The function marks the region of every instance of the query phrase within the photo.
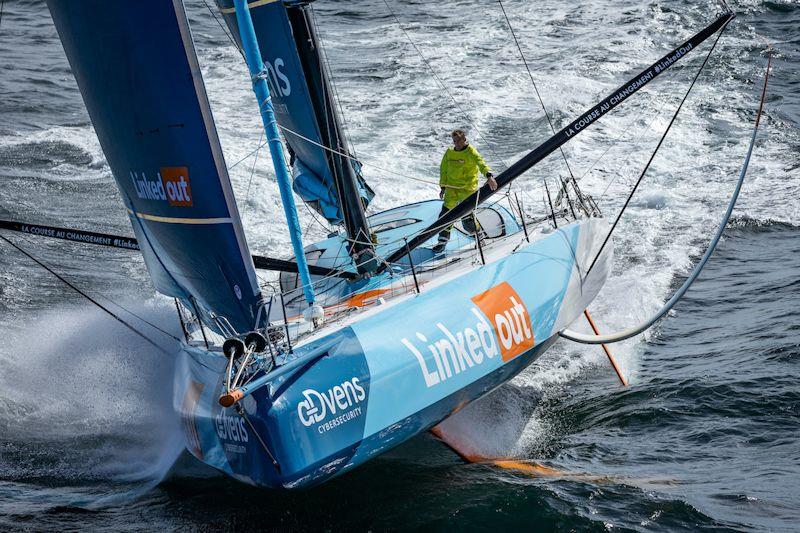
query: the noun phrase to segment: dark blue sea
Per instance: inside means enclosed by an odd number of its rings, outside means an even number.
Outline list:
[[[631,384],[621,388],[600,349],[558,341],[542,359],[495,393],[458,413],[450,423],[486,455],[535,462],[558,472],[544,477],[487,464],[468,464],[430,435],[420,436],[350,473],[315,489],[287,494],[255,489],[219,475],[184,453],[178,421],[172,411],[172,358],[139,339],[5,243],[0,241],[0,530],[60,531],[269,530],[800,531],[800,5],[795,1],[732,0],[737,17],[727,30],[616,231],[614,273],[590,310],[603,331],[633,326],[658,308],[682,282],[702,254],[728,202],[746,150],[766,65],[765,46],[774,45],[774,62],[765,113],[746,183],[722,242],[697,283],[672,313],[645,335],[612,348]],[[495,169],[501,169],[547,137],[549,128],[498,2],[387,0],[403,29],[381,1],[318,0],[313,5],[352,143],[376,194],[373,210],[436,196],[437,167],[450,130],[461,126]],[[0,218],[131,235],[132,230],[43,0],[5,0],[0,21]],[[721,9],[717,2],[599,0],[591,2],[503,0],[536,84],[557,126],[584,111],[628,77],[710,22]],[[259,144],[262,127],[243,62],[202,0],[189,0],[187,6],[208,91],[251,248],[255,253],[288,256],[288,242],[269,156],[247,157]],[[701,62],[705,46],[564,147],[583,190],[595,197],[607,218],[616,215]],[[3,233],[98,300],[126,317],[172,353],[175,344],[136,316],[179,333],[172,302],[155,293],[139,256],[132,253]],[[564,175],[563,161],[551,156],[513,186],[533,214],[543,213],[542,178]],[[329,230],[302,207],[300,218],[308,241],[325,236]]]

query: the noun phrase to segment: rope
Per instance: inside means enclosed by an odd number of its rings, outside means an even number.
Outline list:
[[[242,56],[243,60],[247,61],[246,60],[242,51],[226,28],[219,20],[214,11],[208,4],[207,0],[203,0],[206,8],[220,27],[227,37],[229,41],[233,44],[237,51]]]
[[[242,221],[244,221],[248,212],[250,191],[253,178],[255,171],[256,166],[260,152],[260,148],[264,146],[262,143],[264,135],[263,128],[261,134],[259,141],[259,148],[257,148],[255,152],[255,156],[251,170],[245,197],[245,203],[242,215]]]
[[[356,162],[360,163],[362,162],[351,155],[341,152],[317,142],[291,129],[278,124],[278,127],[285,132],[293,135],[323,149],[332,153]],[[377,166],[371,163],[366,163],[370,166],[379,171],[416,181],[441,187],[438,182],[432,180],[428,180],[411,176]],[[465,189],[462,187],[445,185],[446,188],[461,189]]]
[[[139,330],[127,322],[112,311],[101,304],[82,290],[59,274],[51,268],[15,243],[4,236],[0,235],[1,239],[58,279],[60,281],[72,289],[137,335],[156,348],[167,355],[173,355]]]
[[[740,193],[753,151],[764,106],[772,58],[772,50],[769,48],[768,63],[759,106],[748,150],[733,193],[725,213],[706,251],[681,287],[672,296],[659,311],[637,326],[614,333],[600,336],[583,334],[569,330],[562,331],[558,334],[566,339],[585,344],[605,344],[618,342],[628,339],[645,331],[670,311],[684,295],[699,275],[716,248],[727,226]]]
[[[538,100],[544,113],[553,134],[557,133],[556,132],[554,125],[548,112],[535,82],[528,64],[507,13],[503,5],[502,0],[497,0],[500,7],[524,65]],[[569,174],[573,181],[575,180],[574,176],[564,151],[563,152],[563,147],[558,147]]]
[[[496,159],[500,161],[504,166],[508,166],[504,159],[498,155],[493,149],[491,145],[477,127],[475,123],[462,107],[447,86],[441,79],[436,72],[431,66],[428,60],[421,51],[405,29],[397,16],[390,6],[387,0],[382,0],[389,12],[396,22],[398,26],[422,60],[433,77],[453,102],[455,106],[466,120],[485,143],[488,149]]]
[[[719,40],[727,27],[727,21],[720,30],[715,40],[688,88],[684,96],[671,119],[649,159],[623,205],[592,263],[586,273],[587,277],[595,265],[607,243],[610,239],[620,220],[638,188],[651,164],[676,120],[681,110],[691,91],[711,56]]]

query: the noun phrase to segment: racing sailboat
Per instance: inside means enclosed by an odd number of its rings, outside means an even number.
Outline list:
[[[349,470],[436,425],[467,404],[491,392],[526,368],[584,313],[607,279],[613,257],[609,228],[590,199],[573,186],[575,205],[536,221],[493,200],[496,192],[484,186],[442,217],[440,199],[405,205],[369,216],[364,211],[375,194],[345,138],[307,0],[217,0],[217,6],[249,68],[274,165],[293,248],[291,259],[255,258],[250,254],[209,104],[182,0],[111,2],[104,0],[48,0],[48,5],[136,236],[120,247],[140,249],[157,292],[175,298],[184,334],[175,377],[174,407],[182,419],[188,451],[202,461],[244,482],[279,489],[315,485]],[[734,16],[727,12],[621,86],[496,177],[500,190],[617,106],[724,27]],[[322,241],[305,246],[297,218],[295,194],[341,231]],[[278,289],[269,293],[256,274],[257,267],[280,272]],[[437,232],[454,225],[454,234],[443,253],[434,252]],[[94,242],[114,246],[113,236],[93,235]],[[478,224],[464,224],[465,217],[474,217]]]

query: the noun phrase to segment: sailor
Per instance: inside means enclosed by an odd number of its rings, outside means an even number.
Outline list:
[[[492,192],[497,189],[497,183],[494,178],[491,169],[477,150],[469,144],[463,130],[458,129],[453,131],[451,135],[454,146],[446,150],[440,165],[440,198],[444,201],[439,217],[442,216],[478,189],[478,170],[485,176]],[[434,252],[438,254],[443,252],[451,234],[452,224],[440,231],[437,244],[434,248]],[[473,214],[463,220],[465,229],[471,233],[475,233],[479,229]]]

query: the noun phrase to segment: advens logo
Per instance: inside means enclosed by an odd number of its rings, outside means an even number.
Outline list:
[[[440,339],[429,339],[421,333],[416,333],[417,339],[427,345],[427,350],[432,355],[435,366],[429,364],[422,352],[406,338],[400,340],[417,360],[427,387],[432,387],[451,378],[500,354],[504,362],[509,361],[533,347],[535,342],[530,317],[523,301],[510,284],[504,282],[470,299],[476,305],[470,309],[476,320],[474,327],[469,327],[453,332],[440,322],[435,325],[441,333]]]
[[[221,411],[215,416],[215,427],[218,437],[224,441],[230,441],[246,443],[249,441],[249,434],[245,426],[242,416],[230,416]]]
[[[366,391],[361,385],[359,379],[354,377],[321,393],[313,389],[307,389],[302,392],[304,399],[297,404],[297,414],[302,424],[308,428],[317,423],[317,431],[322,434],[350,421],[362,415],[362,408],[359,404],[366,398]]]
[[[130,175],[137,195],[141,199],[166,201],[172,206],[188,207],[193,205],[192,194],[187,167],[162,167],[155,177],[143,172],[130,171]]]

